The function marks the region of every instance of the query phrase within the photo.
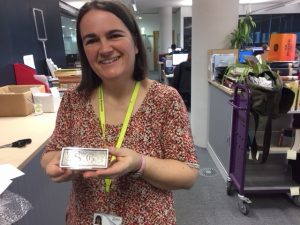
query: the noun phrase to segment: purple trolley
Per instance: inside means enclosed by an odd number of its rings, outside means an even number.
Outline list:
[[[267,162],[262,164],[256,162],[248,158],[249,154],[248,147],[250,107],[250,90],[244,85],[236,84],[232,98],[229,103],[233,106],[231,138],[229,174],[227,180],[227,194],[232,196],[235,190],[238,194],[238,206],[240,211],[246,216],[249,212],[249,204],[252,203],[250,199],[245,196],[245,194],[284,193],[291,197],[292,201],[298,206],[300,206],[300,196],[290,196],[290,188],[294,186],[299,186],[300,184],[296,182],[292,179],[291,172],[286,158],[286,154],[270,154]]]

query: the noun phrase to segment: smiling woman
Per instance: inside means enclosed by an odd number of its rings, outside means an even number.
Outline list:
[[[96,214],[102,214],[103,218],[115,216],[119,222],[114,224],[133,225],[131,224],[150,225],[162,224],[169,225],[176,225],[176,220],[172,192],[176,189],[188,189],[192,187],[197,178],[198,165],[190,127],[188,113],[183,101],[178,92],[173,88],[147,78],[147,61],[143,40],[133,14],[124,4],[118,1],[105,0],[88,2],[80,9],[77,20],[76,31],[78,49],[82,66],[82,79],[79,86],[71,88],[64,93],[57,117],[57,123],[54,132],[42,158],[41,163],[47,174],[54,182],[61,182],[72,181],[73,185],[66,218],[66,225],[92,224]],[[62,148],[75,146],[85,155],[85,149],[96,149],[102,148],[110,150],[109,164],[107,168],[91,170],[85,169],[78,171],[71,168],[63,168],[59,166]]]

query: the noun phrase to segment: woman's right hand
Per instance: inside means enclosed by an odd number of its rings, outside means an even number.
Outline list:
[[[46,173],[52,180],[53,181],[58,183],[63,182],[69,181],[73,179],[75,177],[81,174],[81,172],[63,168],[59,167],[61,152],[47,152],[42,158],[41,164],[44,169]]]

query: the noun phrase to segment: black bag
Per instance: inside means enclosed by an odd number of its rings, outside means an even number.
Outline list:
[[[272,128],[272,119],[275,119],[288,112],[292,105],[295,97],[293,91],[283,86],[283,82],[278,74],[272,71],[265,71],[257,75],[249,73],[245,81],[246,84],[250,90],[250,110],[253,114],[255,125],[255,131],[253,140],[251,146],[251,150],[252,158],[256,160],[256,156],[258,148],[256,140],[256,132],[258,127],[259,121],[259,116],[266,116],[267,120],[264,134],[262,150],[263,152],[261,162],[262,163],[266,162],[267,158],[268,158],[271,140]],[[271,83],[271,87],[266,87],[262,86],[255,82],[255,78],[264,78]]]
[[[250,90],[250,103],[251,111],[257,113],[262,116],[270,116],[274,119],[279,116],[279,105],[282,93],[283,83],[277,73],[270,71],[265,71],[257,75],[253,74],[254,73],[249,73],[246,79],[246,84]],[[253,79],[259,79],[264,78],[271,83],[271,87],[266,87],[254,82]]]

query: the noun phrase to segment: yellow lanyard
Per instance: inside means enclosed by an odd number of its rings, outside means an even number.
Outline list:
[[[137,96],[140,86],[140,82],[136,82],[135,85],[128,107],[119,136],[116,145],[117,150],[121,147],[129,122],[136,100]],[[105,116],[104,103],[103,90],[102,85],[100,85],[99,90],[99,108],[100,120],[100,124],[102,131],[102,138],[105,143],[105,135],[106,131]],[[109,193],[111,183],[111,179],[106,178],[108,179],[105,179],[105,191]],[[113,156],[112,155],[110,162],[112,162],[117,157]]]

